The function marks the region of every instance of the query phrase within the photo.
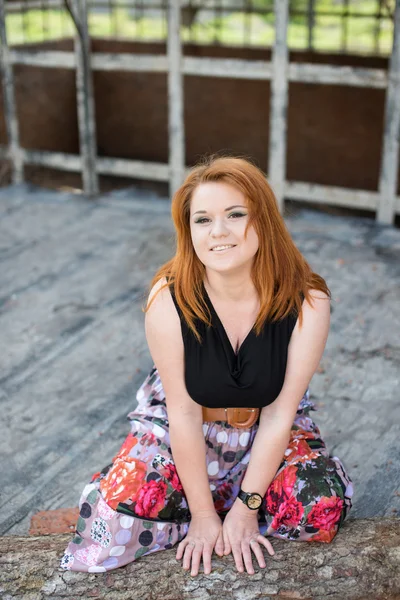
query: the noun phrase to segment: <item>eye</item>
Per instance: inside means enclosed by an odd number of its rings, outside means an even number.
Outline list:
[[[201,224],[203,223],[207,221],[208,221],[208,219],[204,217],[202,217],[198,219],[194,222],[197,223]]]
[[[241,217],[246,216],[246,214],[238,212],[234,212],[236,213],[232,213],[228,216],[230,217],[234,217],[237,218]]]

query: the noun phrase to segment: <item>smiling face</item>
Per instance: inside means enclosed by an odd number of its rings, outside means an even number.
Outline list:
[[[249,220],[249,213],[245,196],[240,190],[224,182],[207,182],[199,185],[193,192],[190,209],[190,227],[193,246],[197,256],[206,268],[221,272],[232,272],[246,269],[250,272],[252,263],[259,246],[258,237],[252,225],[248,229],[245,238],[245,230]]]

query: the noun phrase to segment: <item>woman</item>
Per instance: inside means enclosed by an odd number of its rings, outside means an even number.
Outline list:
[[[172,215],[177,235],[176,255],[155,273],[145,313],[145,328],[149,349],[155,365],[137,393],[138,407],[128,415],[132,429],[112,463],[94,476],[82,495],[76,533],[62,560],[62,568],[100,573],[129,563],[141,556],[177,545],[176,558],[196,576],[203,561],[205,574],[210,573],[212,551],[221,556],[232,553],[238,571],[253,574],[252,552],[261,568],[266,566],[262,547],[271,555],[275,553],[267,536],[291,540],[331,542],[351,508],[352,484],[339,457],[330,457],[318,429],[308,412],[315,409],[310,401],[308,385],[319,364],[327,340],[330,317],[330,292],[323,278],[313,272],[293,242],[278,211],[274,195],[261,171],[244,159],[218,157],[194,168],[172,200]]]

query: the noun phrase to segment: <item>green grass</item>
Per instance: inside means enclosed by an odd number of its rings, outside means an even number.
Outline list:
[[[182,27],[182,40],[205,44],[217,42],[225,45],[250,46],[270,46],[274,39],[274,17],[271,13],[264,15],[246,15],[236,12],[217,19],[210,11],[209,18],[203,17],[200,22],[195,21],[191,29]],[[73,25],[68,14],[61,10],[29,10],[24,14],[8,14],[6,20],[9,45],[38,42],[72,36],[74,32]],[[90,35],[98,37],[111,37],[121,39],[158,40],[166,39],[166,24],[161,18],[157,19],[146,18],[134,19],[126,9],[114,9],[111,14],[91,12],[89,19]],[[370,15],[376,10],[376,0],[353,0],[349,7],[368,16],[359,18],[349,17],[347,21],[347,47],[350,52],[359,53],[375,53],[374,39],[375,21]],[[317,11],[330,10],[339,14],[332,16],[316,15],[313,36],[313,46],[315,50],[326,51],[340,51],[342,47],[341,7],[336,0],[316,0]],[[288,32],[288,41],[290,49],[306,49],[308,45],[308,30],[305,16],[291,16]],[[381,23],[381,32],[379,40],[379,50],[383,55],[391,52],[393,26],[390,20],[384,19]],[[267,0],[254,0],[254,6],[266,6]],[[297,0],[297,7],[305,5],[307,0]]]

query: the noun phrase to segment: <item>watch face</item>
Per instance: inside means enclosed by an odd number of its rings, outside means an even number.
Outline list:
[[[256,509],[260,507],[262,503],[262,497],[258,494],[253,494],[248,497],[247,503],[250,509]]]

